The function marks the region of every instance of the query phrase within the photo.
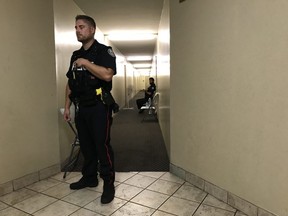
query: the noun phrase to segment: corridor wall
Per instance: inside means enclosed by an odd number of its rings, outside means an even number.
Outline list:
[[[58,112],[59,138],[58,136],[60,147],[60,160],[62,164],[68,157],[71,150],[71,142],[73,141],[74,135],[68,125],[64,120],[62,115],[59,110],[64,107],[65,103],[65,88],[67,83],[67,79],[66,74],[68,70],[71,55],[73,51],[78,49],[82,46],[77,40],[74,28],[75,24],[75,16],[78,14],[84,14],[79,8],[73,1],[67,0],[54,0],[54,13],[55,35],[55,45],[56,63],[57,85],[57,104],[56,108]],[[101,33],[99,37],[101,38]]]
[[[157,113],[161,130],[165,144],[168,155],[170,158],[170,37],[169,0],[164,0],[163,7],[158,31],[158,35],[156,51],[156,55],[153,62],[153,70],[155,70],[157,83],[157,90],[159,94],[158,109],[158,113]]]
[[[171,32],[171,163],[263,209],[280,216],[288,216],[288,174],[287,170],[288,158],[288,132],[288,101],[287,97],[288,87],[287,59],[288,53],[287,37],[288,33],[288,2],[283,0],[274,1],[266,0],[201,0],[185,1],[181,3],[172,0],[170,10]]]
[[[1,102],[0,117],[1,121],[0,128],[0,195],[23,185],[19,185],[12,184],[12,180],[18,179],[24,176],[28,176],[27,183],[39,180],[39,178],[45,178],[46,174],[40,171],[53,166],[52,172],[59,172],[59,147],[57,117],[57,103],[56,84],[55,61],[54,31],[53,12],[53,0],[44,1],[32,0],[23,1],[21,0],[12,0],[10,1],[1,1],[0,13],[1,31],[0,38],[1,42],[0,59],[1,68],[0,72],[1,76],[0,83],[1,89],[0,94]]]

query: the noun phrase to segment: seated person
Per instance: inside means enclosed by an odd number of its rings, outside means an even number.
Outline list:
[[[156,86],[154,82],[154,78],[150,77],[149,79],[149,83],[150,85],[146,91],[145,89],[145,97],[140,99],[138,99],[136,100],[137,106],[139,110],[139,113],[141,113],[145,110],[141,110],[141,108],[149,99],[150,97],[152,101],[152,99],[156,90]]]

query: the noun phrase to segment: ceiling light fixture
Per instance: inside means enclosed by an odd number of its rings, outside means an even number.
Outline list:
[[[134,68],[151,68],[151,64],[147,64],[149,63],[145,64],[133,64]]]
[[[106,35],[109,40],[114,41],[138,41],[153,40],[157,38],[157,34],[144,32],[132,31],[121,31],[119,32],[112,32]]]
[[[129,61],[151,61],[152,60],[152,56],[127,56],[126,60]]]

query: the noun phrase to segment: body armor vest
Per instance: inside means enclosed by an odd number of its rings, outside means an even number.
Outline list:
[[[96,77],[91,73],[89,71],[82,67],[79,68],[73,67],[73,62],[79,58],[84,58],[88,60],[93,63],[96,61],[97,57],[97,47],[93,44],[91,48],[87,51],[81,50],[81,49],[74,52],[71,58],[70,71],[72,74],[68,81],[68,84],[71,91],[70,97],[71,101],[77,104],[83,105],[87,106],[96,104],[98,99],[99,102],[99,97],[97,97],[95,90],[101,87],[101,80]]]

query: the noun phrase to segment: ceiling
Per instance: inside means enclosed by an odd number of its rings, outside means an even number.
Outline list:
[[[157,35],[158,33],[159,24],[163,6],[163,0],[73,0],[85,14],[94,18],[97,26],[105,35],[109,35],[113,32],[118,31],[139,31],[152,33]],[[112,41],[113,45],[125,56],[153,56],[156,45],[156,39],[151,40],[123,41]],[[139,62],[130,62],[133,63],[141,63]]]

